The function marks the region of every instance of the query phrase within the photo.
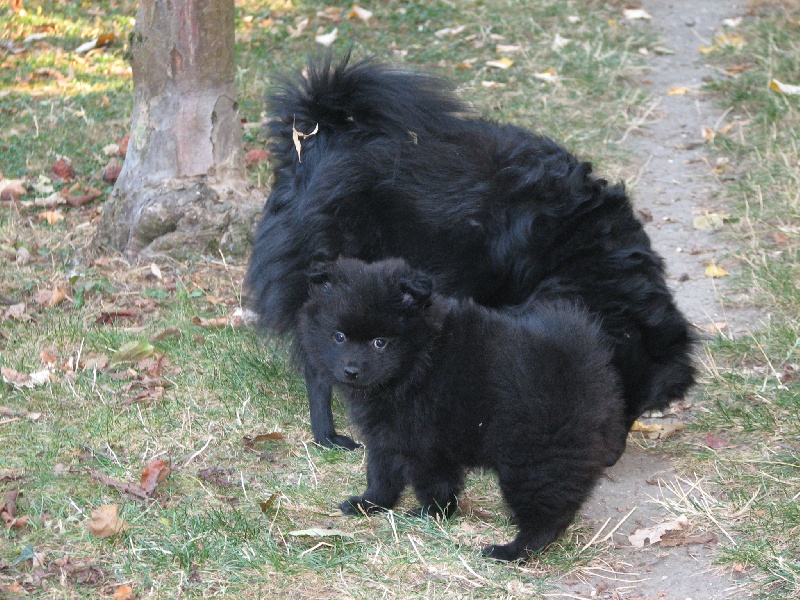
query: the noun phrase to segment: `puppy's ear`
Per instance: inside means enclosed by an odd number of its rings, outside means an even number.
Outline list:
[[[310,285],[318,285],[330,282],[330,263],[326,262],[314,262],[309,267],[307,271],[307,277]]]
[[[398,288],[402,294],[401,299],[403,306],[414,309],[425,308],[430,304],[430,300],[433,290],[433,280],[428,274],[418,271],[403,277],[398,282]]]

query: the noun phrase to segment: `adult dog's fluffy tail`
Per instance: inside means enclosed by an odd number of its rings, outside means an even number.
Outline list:
[[[307,135],[316,129],[321,138],[345,134],[361,136],[387,135],[399,140],[406,136],[411,141],[426,134],[433,123],[440,128],[449,121],[472,111],[456,96],[450,83],[432,75],[405,70],[366,59],[351,64],[349,52],[336,66],[330,53],[323,58],[310,61],[303,78],[284,82],[270,98],[271,134],[279,146],[278,155],[286,142],[292,143],[292,129]]]

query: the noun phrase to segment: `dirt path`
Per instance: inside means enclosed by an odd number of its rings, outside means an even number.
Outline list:
[[[728,335],[739,335],[758,322],[755,312],[733,308],[732,295],[724,291],[724,281],[708,278],[704,271],[710,261],[722,262],[727,251],[722,240],[712,231],[693,228],[693,219],[707,213],[723,212],[720,188],[703,147],[702,127],[717,128],[723,113],[700,90],[704,80],[716,74],[705,64],[697,47],[708,46],[724,27],[723,20],[736,17],[741,10],[725,0],[680,3],[673,0],[644,0],[643,7],[652,17],[652,21],[634,26],[651,27],[661,35],[661,43],[675,54],[651,56],[651,69],[642,76],[642,87],[651,91],[657,102],[647,123],[626,135],[625,144],[642,161],[632,192],[637,208],[654,217],[646,226],[655,246],[667,262],[668,278],[679,305],[702,332],[710,332],[717,325]],[[575,579],[563,582],[564,598],[609,598],[631,600],[711,600],[749,597],[747,583],[733,579],[730,572],[711,563],[717,546],[729,542],[720,528],[704,529],[701,521],[689,517],[689,529],[684,533],[704,543],[683,543],[674,547],[648,546],[633,549],[627,536],[636,530],[675,520],[676,515],[662,502],[677,501],[674,490],[697,497],[699,491],[692,489],[693,477],[678,474],[678,467],[668,456],[641,452],[630,446],[624,457],[609,473],[583,511],[586,521],[597,532],[610,520],[598,537],[600,541],[624,519],[610,538],[597,544],[607,550]],[[686,95],[668,95],[667,91],[679,85],[689,89]]]

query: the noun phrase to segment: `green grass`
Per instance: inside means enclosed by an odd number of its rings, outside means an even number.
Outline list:
[[[289,365],[283,345],[258,339],[244,327],[207,328],[192,320],[230,315],[237,308],[244,268],[205,256],[189,262],[159,261],[162,277],[153,277],[148,265],[131,265],[117,257],[92,257],[91,236],[101,200],[80,209],[61,208],[66,218],[52,226],[39,221],[39,206],[5,202],[0,205],[0,297],[25,303],[28,320],[0,318],[0,364],[25,374],[43,369],[42,350],[57,357],[52,383],[27,390],[0,383],[0,483],[0,491],[22,489],[17,514],[29,516],[27,528],[0,531],[0,587],[17,582],[37,597],[101,598],[130,583],[138,597],[355,597],[495,598],[545,594],[559,577],[603,556],[598,548],[582,549],[593,533],[577,523],[539,559],[519,568],[482,560],[480,547],[513,536],[492,476],[480,473],[470,475],[465,514],[446,523],[408,519],[397,513],[360,520],[339,517],[335,505],[364,486],[363,454],[323,450],[310,442],[303,382]],[[711,58],[723,69],[750,62],[743,74],[714,84],[722,105],[749,122],[741,135],[718,136],[711,151],[730,160],[738,175],[726,187],[733,204],[730,232],[749,271],[741,283],[769,318],[764,329],[740,340],[721,337],[707,347],[707,372],[699,393],[698,421],[687,435],[667,443],[687,468],[702,474],[726,493],[713,514],[738,543],[722,545],[718,561],[740,567],[762,586],[764,597],[785,598],[800,593],[799,422],[798,286],[800,155],[800,100],[768,91],[769,77],[796,84],[800,51],[795,17],[764,10],[743,23],[744,49]],[[373,3],[370,23],[346,17],[353,2],[298,2],[282,13],[277,2],[237,2],[238,82],[248,149],[260,147],[265,95],[278,74],[301,69],[307,55],[322,52],[313,35],[339,27],[334,51],[376,56],[451,76],[482,115],[530,127],[565,142],[576,154],[594,160],[597,172],[615,181],[631,170],[619,142],[652,101],[636,84],[643,63],[639,49],[658,45],[647,29],[623,24],[614,6],[565,0]],[[98,175],[108,160],[102,149],[124,135],[131,106],[131,81],[124,55],[135,2],[27,2],[25,17],[2,8],[0,35],[26,51],[0,56],[0,170],[4,177],[41,181],[58,155],[72,158],[79,180],[103,187]],[[174,469],[151,500],[141,501],[92,479],[91,472],[133,483],[154,457],[169,461]],[[94,355],[110,356],[125,342],[150,340],[169,327],[179,331],[154,342],[161,369],[146,361],[86,370],[75,365]],[[84,526],[93,507],[116,503],[132,529],[113,539],[95,539]],[[118,43],[79,58],[70,52],[81,43],[107,31],[118,35]],[[100,570],[96,581],[81,583],[79,571],[61,574],[54,561],[66,557]],[[129,404],[154,368],[165,389],[161,397]],[[38,292],[63,286],[69,297],[53,308],[35,302]],[[289,533],[313,527],[342,529],[348,536],[304,537]],[[202,479],[202,468],[229,469],[231,486]],[[123,309],[136,312],[112,325],[97,324],[102,312]],[[283,438],[248,446],[243,438],[279,431]],[[486,67],[486,61],[506,55],[515,62],[508,71]],[[717,450],[697,442],[710,432],[727,442]],[[268,184],[269,170],[262,165],[250,171],[253,182]],[[341,9],[339,23],[318,15],[324,7]],[[21,557],[28,548],[44,555],[41,566]],[[535,77],[549,68],[559,73],[555,85]],[[572,41],[562,49],[553,49],[555,32]],[[519,53],[497,52],[496,44],[523,46]],[[307,17],[310,22],[297,38],[289,32]],[[21,40],[38,31],[48,36],[23,45]],[[30,190],[23,203],[49,194]],[[348,430],[339,405],[337,428]],[[434,32],[464,26],[459,35]],[[31,258],[17,263],[24,248]]]

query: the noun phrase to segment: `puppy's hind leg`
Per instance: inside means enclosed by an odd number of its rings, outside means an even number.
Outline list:
[[[332,391],[332,380],[326,372],[316,369],[307,362],[305,366],[305,373],[310,413],[311,426],[315,442],[325,447],[340,447],[348,450],[352,450],[361,446],[350,437],[336,433],[334,425],[331,405]]]
[[[557,538],[571,523],[585,495],[582,489],[572,489],[574,482],[568,483],[563,479],[568,476],[568,470],[559,475],[551,472],[546,477],[541,471],[524,469],[510,469],[500,473],[500,483],[503,495],[511,510],[514,522],[520,529],[514,540],[507,544],[486,546],[483,550],[483,555],[490,558],[509,561],[524,560],[541,550]]]

